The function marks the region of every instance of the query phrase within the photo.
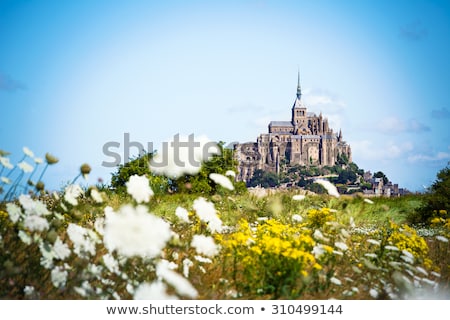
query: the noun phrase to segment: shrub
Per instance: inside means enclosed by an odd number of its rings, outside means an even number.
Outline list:
[[[431,186],[429,192],[424,195],[423,200],[423,205],[421,206],[409,216],[409,220],[413,223],[424,223],[428,224],[436,221],[436,218],[443,219],[443,223],[450,223],[450,166],[448,166],[437,173],[437,177],[435,181]]]

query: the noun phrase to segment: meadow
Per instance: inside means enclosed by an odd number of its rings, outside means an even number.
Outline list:
[[[16,165],[11,164],[6,153],[1,154],[0,185],[0,298],[6,299],[356,299],[450,299],[450,216],[446,210],[437,210],[430,224],[414,225],[408,222],[408,216],[422,204],[421,195],[412,195],[396,198],[366,198],[361,195],[344,196],[335,193],[332,185],[324,184],[330,194],[318,195],[299,189],[287,189],[260,196],[251,190],[236,191],[234,187],[234,171],[229,171],[208,175],[217,185],[215,193],[155,193],[146,175],[132,175],[121,193],[104,185],[84,185],[80,182],[90,173],[89,165],[81,165],[79,175],[58,192],[47,192],[42,179],[49,166],[57,165],[58,159],[47,153],[45,159],[38,158],[28,149],[24,147],[24,158]]]

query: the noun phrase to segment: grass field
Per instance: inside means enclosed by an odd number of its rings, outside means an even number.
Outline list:
[[[250,193],[234,194],[225,190],[215,195],[191,194],[167,194],[145,197],[145,191],[118,193],[93,189],[68,188],[62,193],[35,198],[23,195],[14,201],[1,203],[0,211],[0,297],[8,299],[246,299],[424,299],[450,298],[448,229],[428,226],[407,226],[408,213],[420,205],[421,197],[414,195],[397,198],[365,198],[358,196],[307,195],[299,200],[294,199],[302,190],[287,190],[259,197]]]

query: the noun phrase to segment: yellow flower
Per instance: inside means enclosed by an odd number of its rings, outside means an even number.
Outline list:
[[[444,221],[443,220],[443,219],[438,217],[434,217],[431,221],[432,224],[439,224]]]

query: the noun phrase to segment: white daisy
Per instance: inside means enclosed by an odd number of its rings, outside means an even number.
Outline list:
[[[186,258],[183,261],[183,273],[184,277],[188,278],[189,276],[189,270],[194,264],[190,259]]]
[[[53,250],[55,257],[61,260],[63,260],[68,257],[71,253],[71,252],[67,244],[63,243],[59,237],[58,236],[53,246]]]
[[[212,263],[212,260],[208,258],[202,257],[204,256],[197,255],[193,257],[196,258],[194,259],[201,263],[208,263],[206,264]]]
[[[23,147],[23,149],[22,149],[25,155],[31,158],[35,157],[34,156],[34,153],[27,147]]]
[[[116,250],[120,254],[127,257],[138,256],[153,258],[159,256],[166,243],[172,236],[169,224],[160,218],[148,212],[147,206],[139,206],[135,208],[130,205],[125,205],[116,213],[111,213],[106,216],[104,231],[104,241],[105,245],[111,252]]]
[[[209,176],[209,178],[215,182],[217,184],[218,184],[223,187],[230,190],[234,190],[234,187],[231,181],[226,176],[219,174],[215,173],[211,173]]]
[[[49,227],[48,221],[46,219],[36,215],[30,215],[25,217],[24,221],[24,225],[28,230],[33,231],[43,231],[48,229]]]
[[[106,267],[109,271],[113,273],[118,274],[120,273],[118,261],[109,253],[103,255],[103,261]]]
[[[304,200],[306,197],[305,195],[297,194],[299,195],[294,195],[292,198],[293,200],[298,201]]]
[[[100,192],[96,189],[92,189],[90,193],[91,198],[97,203],[102,203],[103,201],[103,199]]]
[[[337,198],[341,197],[335,185],[330,182],[330,181],[322,179],[317,179],[313,181],[315,182],[313,183],[317,183],[321,185],[327,190],[328,194]]]
[[[234,178],[236,177],[236,173],[235,172],[231,170],[227,170],[225,174],[225,176],[229,176]]]
[[[167,287],[162,281],[158,280],[150,284],[146,282],[139,285],[136,289],[133,296],[133,300],[175,300],[179,299],[176,296],[167,294]]]
[[[341,242],[335,242],[335,246],[339,249],[343,251],[344,251],[348,250],[348,246],[345,243]]]
[[[18,162],[18,166],[24,173],[28,173],[33,171],[34,167],[26,162],[27,161],[23,161],[19,163]]]
[[[18,235],[21,241],[26,244],[29,245],[32,243],[32,239],[25,231],[21,230],[19,230]]]
[[[64,287],[67,280],[68,274],[69,273],[60,266],[56,266],[51,272],[51,280],[53,284],[56,288],[59,288]]]
[[[10,219],[13,223],[16,223],[22,215],[23,214],[21,208],[15,204],[11,203],[7,203],[6,206],[7,211]]]
[[[130,177],[128,182],[126,182],[127,192],[135,199],[137,203],[149,202],[150,198],[154,193],[150,187],[148,178],[144,176],[134,175]]]
[[[215,208],[213,203],[205,200],[203,197],[201,197],[195,200],[194,199],[193,207],[197,214],[200,220],[208,224],[208,229],[212,232],[220,232],[222,228],[222,222],[218,216],[217,216]]]
[[[24,293],[26,296],[30,296],[34,294],[35,292],[35,288],[32,286],[25,286],[24,289]]]
[[[176,134],[172,140],[163,144],[161,153],[157,153],[150,161],[150,167],[152,172],[174,178],[180,177],[186,174],[193,175],[197,174],[200,170],[203,162],[208,160],[214,155],[220,155],[220,149],[216,143],[203,136],[198,138],[194,138],[193,134],[188,137]]]
[[[189,215],[188,211],[184,208],[179,206],[180,207],[177,207],[175,211],[175,215],[181,220],[188,223],[190,222],[189,219]]]
[[[369,290],[369,293],[371,297],[375,299],[378,298],[379,293],[378,292],[377,290],[372,288],[372,289]]]
[[[375,245],[380,246],[381,244],[382,243],[378,240],[372,239],[367,239],[367,243],[368,242]]]
[[[336,285],[341,286],[342,284],[342,282],[338,279],[335,277],[331,277],[330,280],[330,282]]]
[[[10,159],[9,158],[0,156],[0,164],[6,168],[9,169],[11,169],[15,166],[10,163]]]
[[[12,180],[11,182],[11,179],[2,176],[0,179],[4,184],[11,184]]]
[[[312,253],[316,259],[318,259],[326,252],[322,245],[318,244],[316,244],[313,248]]]
[[[68,202],[70,204],[74,206],[78,206],[78,202],[77,198],[84,193],[81,187],[77,184],[71,184],[65,188],[64,200]]]
[[[198,295],[197,291],[187,279],[170,269],[169,269],[168,265],[169,265],[167,260],[161,260],[156,267],[156,273],[158,277],[159,277],[172,286],[179,295],[184,296],[191,299],[195,299]]]
[[[78,225],[71,223],[68,225],[67,232],[69,238],[72,242],[74,247],[74,252],[79,256],[84,257],[89,254],[94,256],[96,249],[96,245],[97,239],[95,239],[93,233],[89,232],[89,230]]]
[[[213,238],[209,236],[199,235],[194,235],[191,244],[192,247],[195,248],[197,253],[207,255],[205,256],[211,257],[215,256],[219,251],[218,247],[215,243]]]

